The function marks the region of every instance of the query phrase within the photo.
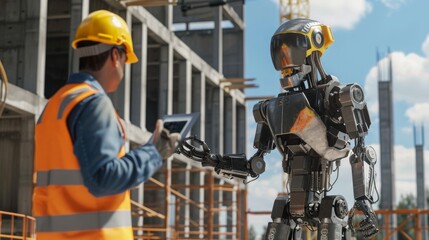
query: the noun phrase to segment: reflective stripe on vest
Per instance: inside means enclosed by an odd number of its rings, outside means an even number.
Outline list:
[[[57,169],[57,170],[42,171],[38,171],[37,174],[37,182],[36,186],[40,187],[44,187],[52,185],[80,185],[84,184],[82,175],[80,171],[80,170]]]
[[[57,118],[60,119],[62,118],[66,107],[79,95],[83,93],[92,90],[89,88],[84,87],[76,90],[71,93],[69,93],[66,97],[61,103],[59,107]]]
[[[99,212],[68,215],[44,216],[36,217],[36,227],[38,231],[43,232],[53,232],[76,231],[81,231],[105,228],[132,227],[132,224],[130,216],[130,211],[122,210],[124,211]]]

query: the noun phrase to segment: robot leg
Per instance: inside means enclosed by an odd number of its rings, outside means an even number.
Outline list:
[[[275,201],[273,207],[272,214],[271,212],[271,217],[273,221],[269,223],[265,234],[265,240],[288,240],[291,236],[293,234],[293,230],[290,225],[288,220],[286,221],[289,214],[289,198],[286,196],[278,196]]]
[[[320,207],[319,218],[321,222],[318,227],[318,240],[349,240],[351,237],[350,231],[347,228],[347,221],[344,220],[348,213],[348,208],[346,200],[343,196],[327,196],[323,199]]]

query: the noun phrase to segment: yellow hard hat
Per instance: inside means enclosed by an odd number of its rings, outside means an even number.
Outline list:
[[[110,45],[124,45],[125,47],[127,59],[126,63],[134,63],[138,61],[138,59],[134,52],[133,47],[132,39],[128,27],[127,23],[119,16],[111,12],[104,10],[98,10],[88,15],[81,23],[78,28],[74,39],[72,43],[72,47],[76,49],[79,42],[84,41],[92,41]]]

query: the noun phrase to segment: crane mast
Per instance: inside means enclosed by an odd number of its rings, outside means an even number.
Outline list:
[[[309,18],[310,12],[309,0],[279,0],[280,10],[280,21],[281,23],[285,21],[286,19],[303,18]]]

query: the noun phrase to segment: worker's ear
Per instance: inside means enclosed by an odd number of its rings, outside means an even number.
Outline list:
[[[113,67],[118,68],[120,65],[121,64],[120,61],[121,58],[119,50],[116,48],[114,48],[111,50],[110,59]]]

